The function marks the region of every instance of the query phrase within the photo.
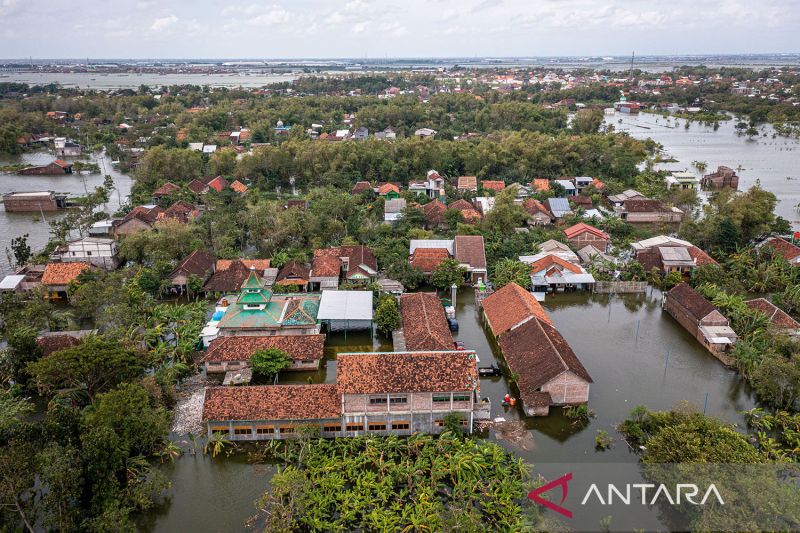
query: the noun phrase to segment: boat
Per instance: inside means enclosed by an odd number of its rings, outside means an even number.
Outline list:
[[[502,373],[499,367],[495,364],[491,364],[490,366],[483,366],[478,368],[479,375],[483,377],[500,376]]]

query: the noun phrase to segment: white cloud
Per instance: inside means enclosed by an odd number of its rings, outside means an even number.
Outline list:
[[[169,29],[177,23],[179,19],[174,15],[169,15],[164,17],[158,18],[153,21],[151,28],[154,31],[163,31]]]

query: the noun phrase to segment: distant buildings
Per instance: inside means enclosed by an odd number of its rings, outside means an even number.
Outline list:
[[[51,212],[66,208],[67,204],[66,195],[58,195],[51,191],[41,191],[37,192],[15,192],[7,193],[2,196],[5,212]]]
[[[701,183],[704,188],[719,189],[727,187],[737,190],[738,188],[739,178],[735,171],[729,167],[725,166],[719,166],[715,172],[703,176]]]

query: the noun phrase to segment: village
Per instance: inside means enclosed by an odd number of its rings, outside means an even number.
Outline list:
[[[404,445],[430,438],[492,447],[497,466],[520,457],[532,462],[592,453],[622,461],[647,457],[653,426],[638,432],[636,426],[665,416],[708,425],[683,431],[687,439],[708,429],[734,441],[746,458],[797,458],[789,432],[756,432],[767,410],[794,414],[798,408],[800,321],[800,235],[795,222],[777,215],[778,198],[765,184],[748,182],[737,162],[680,164],[668,162],[665,147],[614,130],[614,120],[645,113],[717,117],[714,106],[663,105],[657,87],[687,91],[711,84],[738,98],[752,98],[738,88],[755,86],[783,95],[769,105],[795,106],[791,91],[772,78],[741,84],[735,76],[663,73],[659,76],[478,71],[470,79],[456,71],[401,73],[391,80],[348,74],[306,79],[256,90],[224,90],[179,86],[99,93],[69,89],[56,97],[29,89],[3,93],[0,103],[19,115],[3,177],[14,180],[14,188],[2,194],[2,216],[21,230],[5,239],[8,268],[0,273],[2,401],[22,407],[37,400],[36,414],[55,427],[74,420],[71,446],[85,450],[104,431],[103,449],[120,439],[126,455],[91,479],[120,475],[137,456],[149,464],[117,486],[100,489],[92,512],[123,500],[130,515],[147,516],[168,482],[135,502],[121,487],[147,490],[163,465],[201,454],[214,461],[279,461],[313,448],[330,459],[346,446]],[[556,97],[590,87],[606,95],[586,105],[571,96],[548,102],[513,97],[534,85]],[[28,226],[49,228],[43,247],[29,243]],[[671,446],[663,462],[682,462],[682,446]],[[9,428],[27,429],[25,417],[12,414]],[[526,475],[507,475],[520,491]],[[142,421],[137,432],[122,430],[133,420]],[[507,512],[517,520],[524,505]]]

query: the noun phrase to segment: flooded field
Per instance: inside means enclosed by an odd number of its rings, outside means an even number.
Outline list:
[[[527,461],[543,467],[535,471],[547,473],[547,464],[585,462],[636,463],[638,459],[613,428],[639,403],[658,409],[667,409],[684,400],[730,423],[744,424],[740,412],[755,407],[755,398],[734,372],[725,368],[661,309],[659,291],[650,294],[617,296],[571,293],[549,296],[544,305],[558,329],[568,341],[593,378],[589,406],[596,414],[587,426],[577,427],[556,408],[548,417],[524,419],[529,446],[523,447],[500,438],[492,430],[482,437],[496,441]],[[231,531],[244,529],[244,521],[254,513],[253,502],[268,486],[271,467],[247,464],[242,458],[213,460],[207,457],[185,455],[174,464],[163,467],[173,483],[169,505],[147,516],[147,526],[157,531],[174,531],[176,527],[201,531]],[[481,366],[500,361],[501,356],[487,336],[477,311],[472,289],[461,289],[456,304],[460,330],[453,337],[479,353]],[[335,382],[335,354],[348,351],[389,350],[391,345],[373,341],[367,333],[330,336],[326,345],[326,363],[318,372],[285,373],[280,382]],[[502,397],[511,390],[504,377],[481,379],[481,395],[492,399],[493,415],[513,420],[522,420],[521,408],[508,409],[501,406]],[[594,439],[597,429],[604,429],[615,438],[612,448],[604,452],[595,452]]]

